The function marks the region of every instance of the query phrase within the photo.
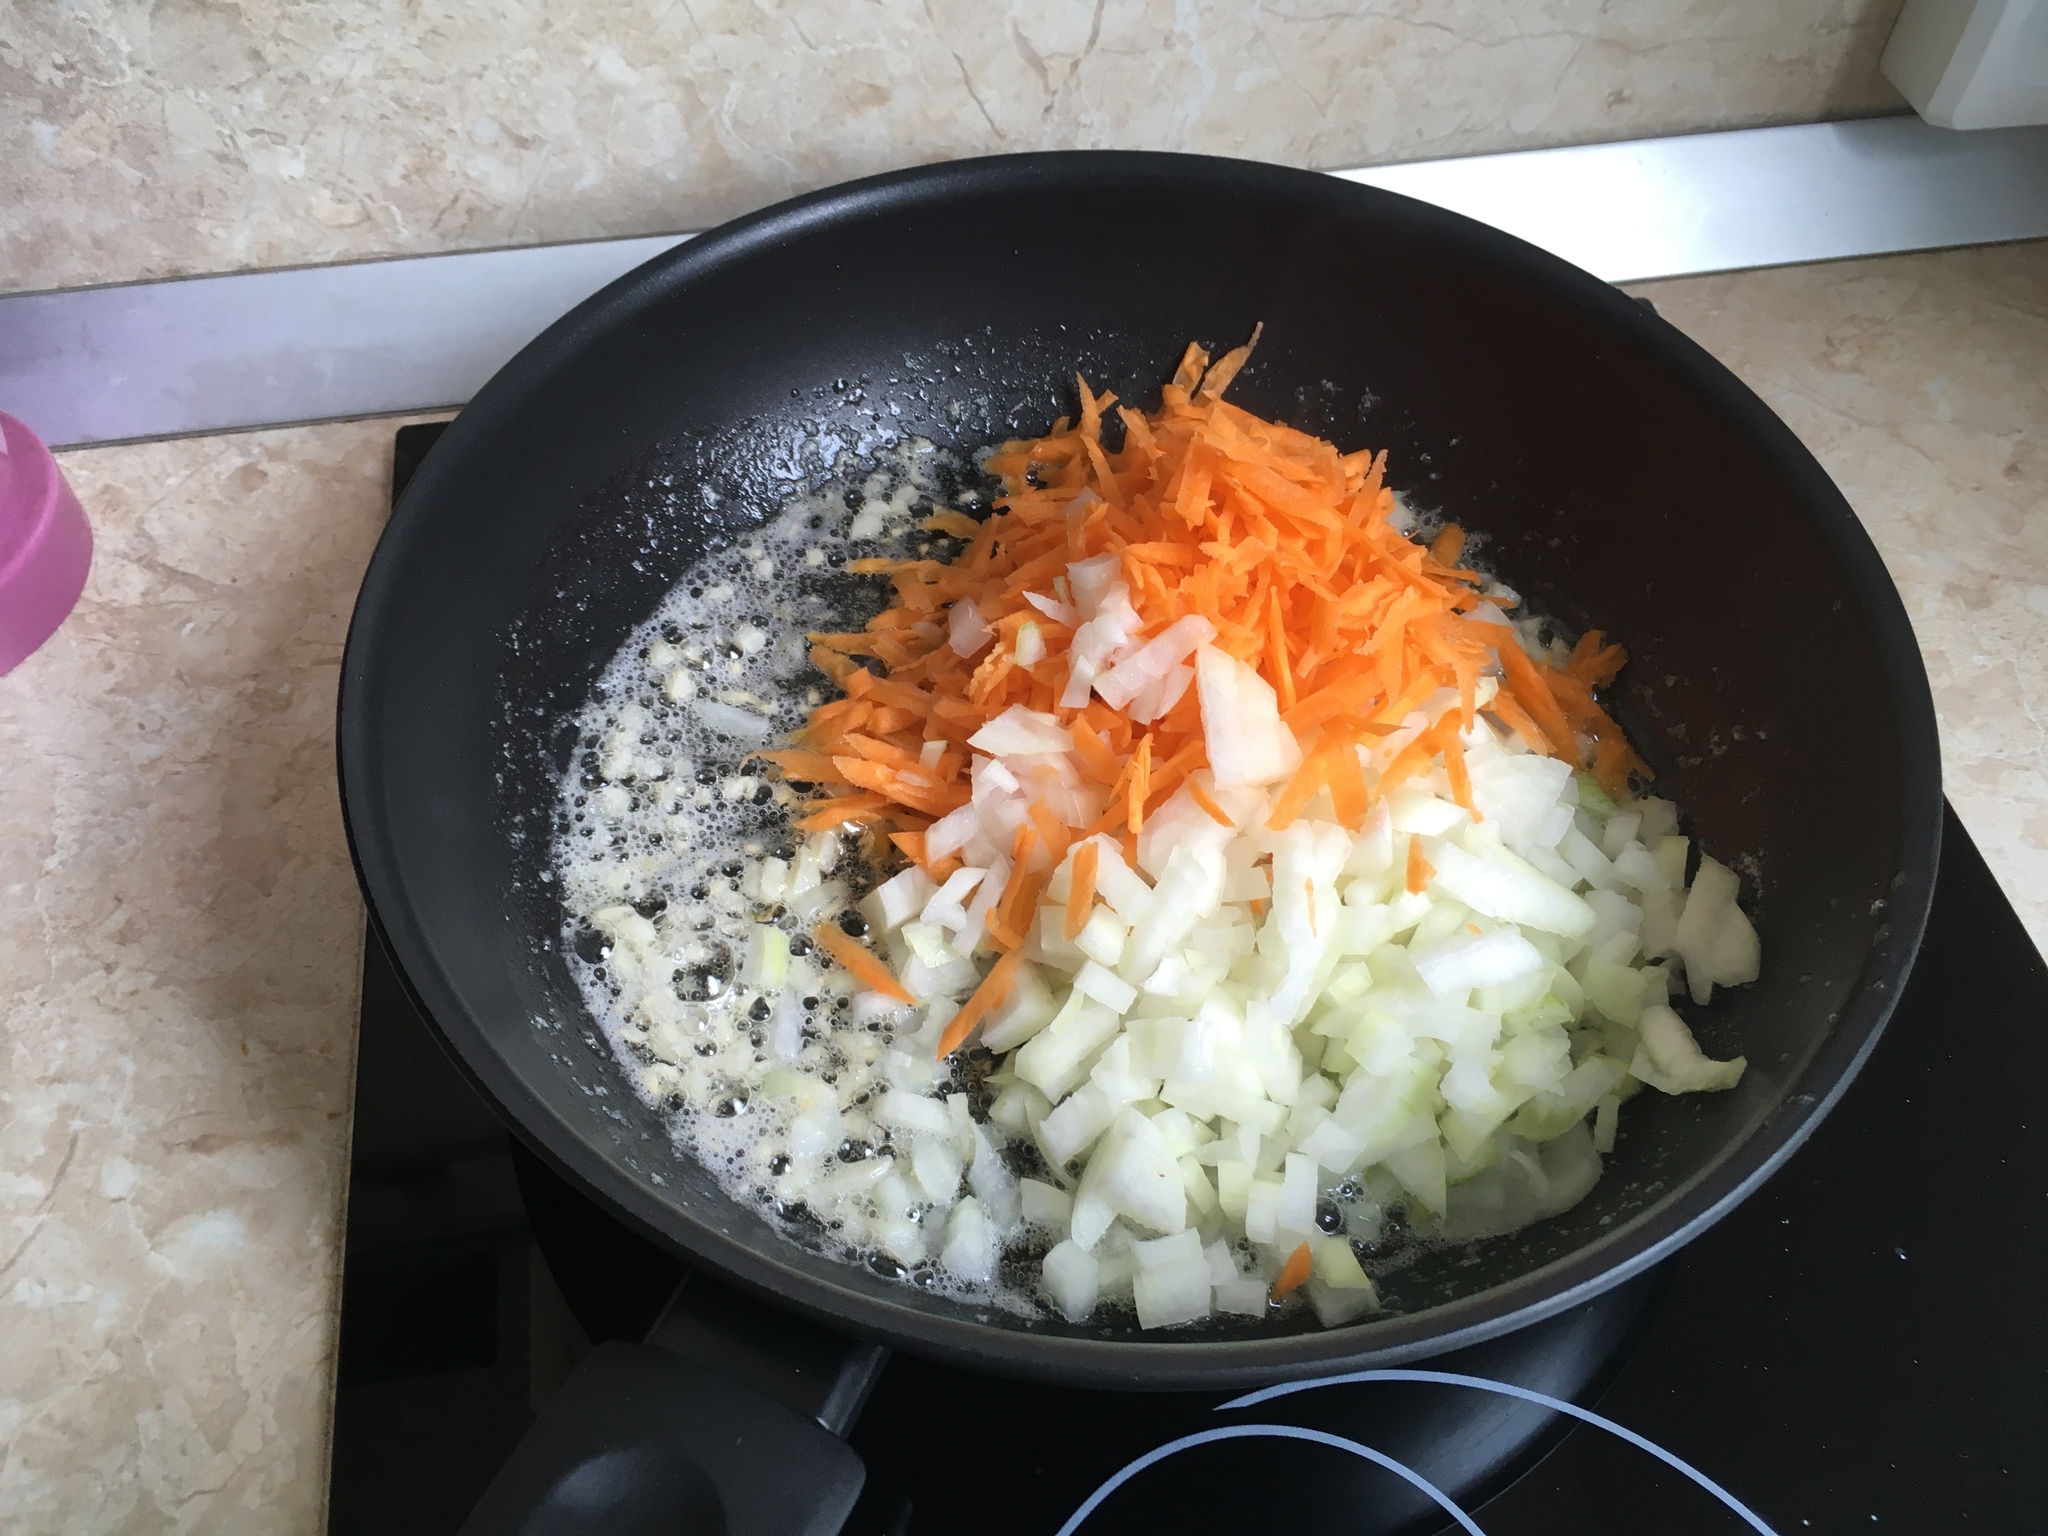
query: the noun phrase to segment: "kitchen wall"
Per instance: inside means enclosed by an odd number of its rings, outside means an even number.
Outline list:
[[[789,194],[879,170],[964,155],[1063,147],[1180,149],[1330,167],[1903,110],[1875,64],[1901,0],[1354,0],[1038,0],[1001,7],[965,0],[501,0],[488,5],[440,0],[69,0],[0,0],[0,292],[348,258],[698,228]]]

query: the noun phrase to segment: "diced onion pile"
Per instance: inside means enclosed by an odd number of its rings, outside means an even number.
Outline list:
[[[1594,1185],[1626,1100],[1645,1083],[1667,1095],[1733,1087],[1745,1062],[1708,1060],[1670,1003],[1756,978],[1760,951],[1729,868],[1690,849],[1671,803],[1635,792],[1641,767],[1593,695],[1624,660],[1595,633],[1571,649],[1505,617],[1515,595],[1455,565],[1462,541],[1451,528],[1426,549],[1406,536],[1379,457],[1352,455],[1225,405],[1220,394],[1250,349],[1215,365],[1193,347],[1155,417],[1124,410],[1124,448],[1104,448],[1101,399],[1084,392],[1082,422],[991,458],[1011,494],[986,524],[943,512],[929,525],[969,541],[953,562],[887,562],[899,601],[859,635],[812,635],[814,659],[845,689],[790,750],[766,753],[790,777],[833,787],[796,825],[812,835],[796,861],[751,860],[742,887],[756,901],[822,903],[836,837],[862,828],[912,861],[860,900],[861,923],[820,922],[808,961],[773,923],[757,924],[743,968],[776,1063],[755,1076],[791,1128],[774,1192],[906,1265],[935,1261],[963,1283],[996,1284],[1004,1255],[1036,1255],[1039,1294],[1072,1321],[1127,1301],[1148,1329],[1229,1313],[1256,1317],[1298,1290],[1330,1326],[1379,1305],[1359,1255],[1398,1206],[1416,1232],[1456,1240],[1505,1231],[1570,1207]],[[798,992],[852,989],[855,1018],[889,1020],[892,1036],[832,1085],[800,1063]],[[986,1116],[971,1115],[955,1051],[972,1042],[989,1052]],[[854,1132],[887,1138],[892,1154],[849,1163],[836,1154]],[[622,906],[595,918],[629,952],[636,918]]]
[[[1460,1238],[1507,1230],[1571,1206],[1590,1188],[1613,1141],[1620,1104],[1643,1083],[1671,1093],[1732,1087],[1744,1063],[1708,1061],[1667,1001],[1684,978],[1695,1002],[1757,975],[1756,935],[1735,901],[1735,875],[1708,857],[1686,889],[1687,846],[1670,803],[1647,797],[1617,806],[1563,762],[1529,753],[1479,720],[1460,740],[1479,819],[1451,800],[1442,768],[1380,801],[1360,836],[1329,821],[1303,817],[1278,833],[1263,826],[1270,788],[1191,775],[1235,825],[1221,825],[1185,786],[1146,822],[1131,866],[1113,839],[1094,837],[1096,899],[1069,940],[1076,843],[1038,907],[1009,998],[982,1022],[980,1043],[1002,1057],[988,1119],[1006,1137],[1035,1147],[1056,1179],[1023,1185],[1029,1217],[1061,1239],[1044,1260],[1045,1293],[1077,1321],[1105,1298],[1130,1294],[1148,1328],[1229,1311],[1264,1312],[1269,1282],[1304,1242],[1315,1264],[1305,1292],[1327,1323],[1371,1310],[1374,1294],[1347,1238],[1324,1230],[1332,1191],[1351,1187],[1345,1218],[1376,1236],[1380,1208],[1405,1201],[1414,1225]],[[940,885],[915,866],[890,879],[863,903],[899,979],[926,1009],[925,1039],[936,1040],[969,976],[977,935],[969,897],[995,874],[969,864]],[[1433,872],[1420,891],[1407,888],[1413,849]]]

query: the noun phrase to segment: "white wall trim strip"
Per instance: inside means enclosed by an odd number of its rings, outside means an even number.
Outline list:
[[[459,406],[532,337],[590,293],[689,236],[668,235],[234,274],[0,297],[0,406],[61,447]],[[1896,117],[1686,136],[1359,169],[1332,173],[1438,204],[1498,226],[1616,282],[2048,236],[2048,127],[1957,133]]]

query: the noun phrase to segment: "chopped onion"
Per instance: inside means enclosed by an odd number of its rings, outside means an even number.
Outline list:
[[[1122,709],[1143,690],[1163,680],[1180,664],[1215,637],[1214,627],[1201,615],[1188,615],[1177,621],[1096,679],[1094,689],[1112,708]]]
[[[1685,963],[1687,979],[1694,1003],[1708,1003],[1714,985],[1733,985],[1755,980],[1760,971],[1760,947],[1753,927],[1735,902],[1739,883],[1732,870],[1704,855],[1676,927],[1673,943]]]
[[[1477,987],[1500,985],[1547,969],[1548,963],[1530,942],[1511,930],[1499,929],[1477,934],[1460,933],[1411,954],[1417,971],[1436,996],[1445,997]]]
[[[1054,1229],[1065,1228],[1072,1206],[1071,1197],[1057,1186],[1026,1177],[1019,1182],[1021,1218],[1028,1223]]]
[[[927,857],[935,861],[949,857],[965,847],[979,828],[980,823],[974,805],[970,803],[944,815],[927,830],[926,848]]]
[[[1014,641],[1013,652],[1014,662],[1020,667],[1029,668],[1043,660],[1048,652],[1042,632],[1038,625],[1027,620],[1018,627]]]
[[[1568,938],[1581,936],[1594,927],[1597,916],[1585,900],[1502,848],[1489,849],[1491,857],[1478,857],[1447,841],[1432,841],[1425,854],[1435,872],[1431,887],[1486,915]]]
[[[1122,568],[1122,556],[1112,553],[1069,564],[1066,576],[1073,596],[1073,606],[1084,620],[1093,620],[1112,585],[1120,585],[1119,574]]]
[[[945,1244],[939,1257],[941,1265],[962,1280],[985,1284],[993,1280],[998,1254],[997,1234],[976,1198],[971,1195],[962,1199],[953,1208],[947,1223]]]
[[[696,698],[691,705],[698,719],[707,727],[720,734],[746,740],[766,740],[774,730],[773,724],[767,717],[715,700]]]
[[[1211,772],[1217,786],[1271,783],[1292,774],[1302,761],[1299,746],[1280,718],[1274,689],[1249,666],[1215,647],[1204,645],[1196,651],[1196,679]]]
[[[1099,1294],[1099,1275],[1097,1259],[1070,1238],[1061,1242],[1048,1252],[1041,1265],[1041,1281],[1050,1299],[1071,1322],[1084,1322],[1093,1313]]]
[[[962,598],[952,604],[948,614],[949,643],[952,650],[962,657],[972,657],[988,645],[994,637],[994,632],[983,619],[972,598]]]
[[[1053,715],[1038,712],[1021,705],[1012,705],[969,738],[969,745],[995,758],[1024,754],[1064,754],[1073,746],[1068,732]],[[1016,777],[1005,768],[1002,773],[1008,781],[1006,788],[1017,788]]]
[[[1071,629],[1080,627],[1081,619],[1079,613],[1070,605],[1039,593],[1027,592],[1024,599],[1049,618]]]
[[[1668,1007],[1657,1005],[1644,1009],[1639,1019],[1640,1043],[1629,1068],[1631,1075],[1667,1094],[1724,1090],[1737,1085],[1747,1065],[1744,1057],[1718,1062],[1705,1057],[1687,1026]]]

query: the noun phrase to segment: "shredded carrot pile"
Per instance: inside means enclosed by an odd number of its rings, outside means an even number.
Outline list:
[[[848,569],[890,576],[896,600],[857,634],[810,634],[812,659],[845,693],[814,711],[796,748],[767,754],[790,776],[830,787],[798,825],[806,830],[857,823],[887,831],[903,854],[942,880],[959,861],[924,859],[923,829],[970,799],[970,736],[1017,703],[1065,724],[1080,768],[1102,789],[1107,808],[1093,827],[1068,829],[1039,816],[1020,829],[1011,880],[987,925],[996,948],[1016,946],[1047,880],[1072,839],[1098,832],[1127,838],[1207,760],[1196,688],[1145,725],[1094,696],[1080,709],[1061,707],[1075,622],[1064,580],[1069,563],[1114,553],[1148,639],[1189,614],[1208,620],[1219,646],[1269,682],[1304,755],[1300,768],[1276,793],[1268,823],[1283,828],[1326,790],[1338,821],[1357,831],[1379,797],[1443,759],[1455,798],[1472,808],[1456,733],[1472,724],[1480,675],[1498,659],[1503,681],[1486,710],[1535,750],[1574,761],[1616,796],[1643,766],[1594,696],[1622,668],[1626,653],[1590,631],[1561,667],[1528,656],[1502,626],[1470,617],[1481,601],[1481,577],[1458,564],[1465,535],[1447,526],[1425,547],[1398,530],[1384,451],[1343,453],[1327,441],[1236,408],[1222,397],[1258,339],[1252,341],[1215,361],[1191,343],[1154,413],[1135,411],[1077,379],[1082,411],[1039,439],[1007,443],[986,462],[1007,490],[985,522],[942,510],[925,526],[966,540],[957,558],[857,561]],[[1368,780],[1357,747],[1394,734],[1412,711],[1446,687],[1461,700]],[[945,638],[949,607],[970,598],[994,640],[963,657]],[[1123,429],[1120,448],[1104,442],[1110,410]],[[1020,656],[1019,633],[1029,623],[1036,635]],[[1225,812],[1203,793],[1204,810],[1226,822]]]

